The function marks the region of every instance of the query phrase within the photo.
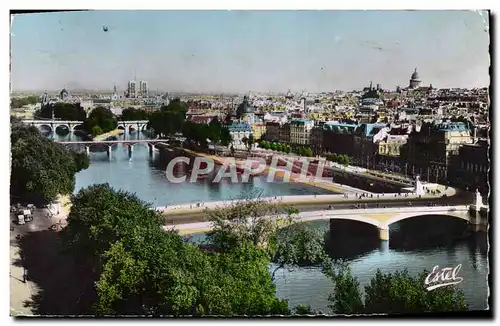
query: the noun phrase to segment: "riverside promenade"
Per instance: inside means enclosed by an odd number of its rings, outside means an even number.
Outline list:
[[[331,178],[319,178],[308,176],[305,178],[301,178],[300,175],[287,170],[283,167],[278,167],[274,168],[266,165],[264,170],[259,174],[268,174],[274,172],[276,176],[283,178],[288,171],[290,174],[290,182],[295,182],[326,190],[334,193],[341,194],[349,193],[350,194],[364,194],[371,195],[372,192],[337,183],[331,181]],[[212,160],[219,165],[223,165],[227,162],[235,160],[236,164],[244,164],[243,160],[237,160],[232,157],[221,157],[214,155],[197,152],[187,149],[178,149],[182,150],[192,155]]]
[[[27,273],[24,260],[20,253],[20,242],[19,238],[28,233],[41,232],[57,232],[67,224],[66,220],[70,210],[71,205],[69,196],[61,196],[58,198],[59,206],[59,214],[51,218],[47,217],[47,209],[37,209],[34,213],[34,217],[33,221],[21,226],[15,224],[14,230],[10,232],[10,266],[9,270],[10,280],[10,316],[34,316],[33,308],[28,304],[39,291],[38,285],[31,280],[31,276]],[[52,253],[49,242],[44,248],[38,247],[40,251]],[[47,230],[55,224],[59,224],[59,228],[55,230]],[[11,221],[15,217],[11,212]],[[53,253],[55,255],[59,253]]]

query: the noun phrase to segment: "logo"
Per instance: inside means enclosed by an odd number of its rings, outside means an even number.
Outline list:
[[[425,284],[427,291],[430,291],[441,287],[458,284],[462,282],[464,278],[457,276],[462,266],[461,263],[454,268],[447,268],[439,269],[438,265],[434,266],[432,272],[427,276],[425,280]]]

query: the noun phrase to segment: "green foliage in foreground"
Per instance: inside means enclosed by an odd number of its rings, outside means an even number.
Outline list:
[[[425,289],[424,284],[428,272],[424,271],[416,277],[410,276],[406,270],[400,272],[383,274],[379,269],[369,285],[364,287],[364,304],[358,280],[352,276],[349,269],[344,266],[335,271],[334,269],[325,269],[325,274],[334,282],[334,290],[329,298],[330,304],[329,306],[333,313],[342,314],[363,314],[384,313],[391,314],[437,312],[464,311],[468,309],[462,292],[454,286],[447,286],[429,291]]]
[[[47,204],[55,200],[58,194],[63,195],[73,193],[75,182],[75,175],[77,172],[87,168],[89,164],[88,158],[83,157],[79,154],[66,150],[63,146],[43,137],[39,131],[34,127],[28,127],[14,117],[11,121],[11,153],[12,157],[11,172],[11,194],[17,201],[28,202],[36,204]]]
[[[93,312],[99,315],[113,314],[128,315],[144,314],[149,315],[288,315],[292,314],[309,315],[319,313],[304,304],[290,310],[287,300],[277,298],[273,278],[275,270],[308,265],[322,265],[324,273],[332,280],[333,292],[329,297],[331,314],[390,313],[413,313],[466,310],[463,294],[451,286],[429,291],[424,290],[424,273],[415,279],[406,272],[387,274],[377,272],[370,285],[365,287],[364,298],[358,282],[344,266],[328,259],[323,249],[322,234],[302,223],[297,223],[294,210],[289,207],[261,200],[240,202],[232,206],[205,212],[213,227],[203,248],[188,242],[175,231],[162,229],[165,219],[132,194],[115,190],[105,184],[92,186],[82,190],[72,198],[73,205],[68,220],[68,225],[61,233],[65,249],[81,262],[81,266],[93,274],[96,294]],[[274,272],[269,269],[271,262],[276,266]]]
[[[81,191],[72,198],[73,205],[68,220],[68,225],[62,233],[65,249],[83,262],[91,263],[89,268],[94,272],[97,296],[93,312],[99,314],[205,315],[259,315],[290,314],[287,301],[277,298],[269,270],[269,257],[266,251],[254,245],[253,241],[241,241],[226,250],[207,251],[187,242],[174,231],[163,231],[163,218],[133,195],[128,193],[114,190],[107,185],[95,185]]]

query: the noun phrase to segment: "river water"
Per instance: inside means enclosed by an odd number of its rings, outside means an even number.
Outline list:
[[[442,268],[462,265],[459,276],[464,279],[458,286],[464,293],[470,309],[478,310],[487,309],[488,287],[488,244],[485,233],[464,238],[460,236],[466,226],[462,221],[437,217],[432,222],[415,219],[399,222],[391,226],[390,242],[373,239],[368,240],[351,235],[344,239],[338,239],[329,248],[329,252],[333,257],[346,259],[353,275],[358,278],[361,288],[368,284],[378,268],[385,272],[394,272],[405,268],[414,276],[425,269],[430,271],[436,264]],[[158,155],[150,159],[146,145],[135,145],[132,159],[129,159],[126,146],[116,144],[113,148],[111,159],[108,158],[106,152],[91,152],[91,167],[77,174],[75,192],[92,184],[106,182],[115,188],[134,192],[143,200],[157,206],[165,206],[171,204],[190,203],[259,196],[322,194],[326,191],[298,184],[268,183],[263,178],[255,178],[248,183],[235,184],[222,181],[217,185],[203,180],[196,183],[173,184],[168,182],[165,175],[164,164],[158,161]],[[328,313],[328,296],[332,291],[332,283],[316,268],[300,268],[290,271],[279,271],[276,276],[277,293],[279,297],[289,299],[291,306],[307,304],[314,308]],[[310,222],[316,227],[328,231],[328,223],[324,221]],[[435,230],[433,238],[423,238],[421,230]],[[58,140],[78,140],[77,135],[63,136],[55,135]],[[132,133],[126,139],[142,139],[147,138],[144,134]],[[197,235],[195,239],[202,240],[204,235]],[[126,136],[119,136],[120,140]]]

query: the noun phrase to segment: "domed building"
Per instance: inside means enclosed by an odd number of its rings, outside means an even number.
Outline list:
[[[236,114],[235,114],[237,119],[238,119],[242,122],[246,122],[251,125],[253,125],[255,121],[255,112],[256,110],[249,102],[248,96],[244,96],[243,102],[237,107]]]
[[[61,90],[59,94],[60,99],[62,100],[66,99],[69,95],[68,91],[65,88]]]
[[[419,79],[419,75],[417,71],[417,69],[416,67],[413,73],[409,82],[409,88],[411,89],[415,89],[419,87],[421,83],[421,80]]]

